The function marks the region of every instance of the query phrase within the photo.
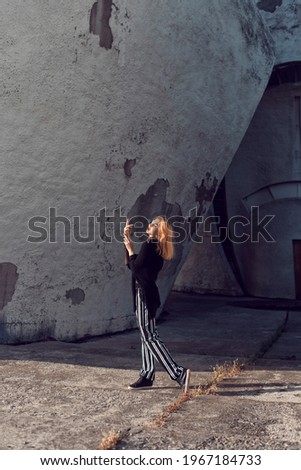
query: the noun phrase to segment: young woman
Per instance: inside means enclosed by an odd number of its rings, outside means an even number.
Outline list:
[[[132,283],[134,306],[136,312],[137,322],[140,330],[142,347],[142,366],[139,379],[128,387],[132,389],[140,389],[152,386],[155,378],[155,359],[160,363],[167,372],[172,380],[177,381],[179,385],[187,390],[190,375],[190,371],[182,366],[179,366],[174,360],[159,336],[156,327],[155,315],[157,310],[160,305],[160,297],[156,282],[158,274],[162,268],[165,260],[169,260],[173,258],[174,252],[172,237],[172,228],[166,219],[162,216],[158,216],[149,224],[146,231],[148,238],[142,245],[138,255],[134,254],[133,245],[130,237],[131,231],[133,226],[127,223],[124,229],[124,244],[126,249],[127,263],[132,272]]]

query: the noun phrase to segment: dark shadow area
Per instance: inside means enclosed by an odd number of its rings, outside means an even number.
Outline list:
[[[283,393],[290,392],[301,392],[301,385],[297,383],[270,382],[268,383],[238,383],[240,382],[228,384],[224,380],[219,390],[215,394],[219,396],[227,396],[231,397],[236,396],[251,396],[263,394]]]
[[[293,62],[289,62],[277,65],[274,68],[268,83],[268,88],[278,86],[287,83],[299,83],[301,80],[301,61],[295,61]]]
[[[228,236],[224,236],[229,226],[229,218],[228,214],[227,205],[226,182],[224,177],[218,188],[214,198],[213,203],[214,215],[218,217],[218,221],[217,231],[220,235],[220,242],[225,255],[235,277],[237,281],[243,292],[244,292],[244,285],[236,258],[234,249],[233,244]]]
[[[266,299],[260,303],[247,299],[231,300],[227,297],[209,296],[172,292],[165,304],[165,310],[157,322],[160,336],[177,362],[191,368],[193,372],[212,372],[213,367],[224,362],[231,362],[237,359],[246,362],[264,349],[264,354],[259,357],[266,359],[266,351],[270,352],[264,367],[268,370],[278,369],[299,370],[301,361],[300,341],[297,336],[301,333],[301,317],[296,312],[287,317],[287,309],[275,308],[275,302]],[[20,345],[0,345],[0,366],[15,367],[18,361],[33,361],[57,364],[67,364],[99,368],[134,370],[140,370],[140,339],[138,330],[134,329],[119,333],[88,339],[74,343],[52,340]],[[265,310],[268,305],[274,309]],[[12,361],[11,365],[5,361]]]
[[[237,306],[247,308],[265,310],[275,310],[282,311],[286,310],[293,311],[301,311],[301,301],[293,299],[268,299],[255,298],[251,299],[246,299],[248,300],[241,299],[233,301],[228,302],[228,305]]]

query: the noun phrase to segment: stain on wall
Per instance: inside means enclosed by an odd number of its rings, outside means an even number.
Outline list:
[[[154,217],[160,215],[166,216],[168,218],[172,218],[173,224],[177,222],[177,216],[182,221],[182,211],[180,205],[176,203],[173,204],[166,201],[167,197],[167,192],[169,185],[169,181],[162,178],[158,178],[153,185],[149,187],[145,194],[139,196],[133,206],[128,212],[127,216],[132,222],[135,221],[139,226],[140,216],[142,225],[144,226],[133,231],[133,240],[141,242],[145,240],[147,236],[141,238],[141,233],[144,233],[147,226],[146,220],[150,220]],[[175,243],[175,259],[165,264],[161,274],[161,278],[169,279],[176,271],[179,260],[182,256],[183,247],[182,243]],[[139,238],[135,238],[135,233],[140,233]]]
[[[167,190],[169,186],[168,180],[162,178],[158,178],[153,185],[150,186],[146,192],[146,193],[139,196],[131,209],[129,210],[128,215],[129,218],[140,215],[149,219],[157,215],[164,215],[168,218],[174,215],[181,214],[181,210],[179,204],[171,204],[166,201],[167,195]]]
[[[100,47],[107,49],[111,49],[113,42],[113,36],[111,28],[109,24],[112,12],[112,0],[99,0],[95,2],[91,10],[90,17],[90,33],[92,33],[99,36],[99,43]]]
[[[67,299],[71,299],[72,303],[72,305],[78,305],[83,302],[85,298],[85,294],[83,290],[79,288],[76,288],[66,291],[66,297]]]
[[[284,0],[260,0],[257,4],[258,8],[267,12],[269,12],[274,13],[277,7],[282,5],[283,1]]]
[[[199,203],[199,207],[195,216],[190,219],[190,232],[193,237],[195,234],[199,216],[201,216],[207,212],[213,199],[218,187],[218,179],[212,176],[210,172],[207,172],[205,178],[203,178],[200,185],[195,187],[196,188],[195,197],[195,201]]]
[[[17,267],[11,263],[7,262],[5,263],[0,263],[0,310],[2,310],[5,305],[12,300],[15,291],[16,283],[18,279]]]
[[[127,177],[131,177],[132,175],[132,171],[131,171],[133,167],[134,167],[136,163],[136,159],[127,159],[124,164],[124,170],[125,174]]]
[[[200,206],[200,212],[203,213],[206,211],[208,203],[212,201],[214,197],[216,190],[217,190],[218,180],[217,178],[212,176],[210,172],[207,172],[205,178],[203,178],[200,186],[196,186],[196,193],[195,198],[196,202],[199,202]]]

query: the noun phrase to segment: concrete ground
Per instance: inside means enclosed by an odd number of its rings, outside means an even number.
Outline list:
[[[155,383],[151,389],[136,391],[127,389],[127,385],[137,378],[140,365],[140,344],[137,330],[94,339],[79,343],[66,343],[51,341],[16,346],[0,345],[1,386],[0,391],[0,449],[99,449],[101,441],[113,432],[124,434],[117,444],[117,449],[301,449],[301,309],[299,303],[185,294],[172,292],[165,306],[165,312],[159,319],[160,335],[178,362],[192,369],[191,388],[192,392],[213,378],[213,367],[238,360],[246,368],[235,377],[222,380],[214,394],[196,396],[185,402],[177,412],[170,414],[163,427],[154,427],[152,423],[168,405],[176,401],[182,392],[159,366]]]

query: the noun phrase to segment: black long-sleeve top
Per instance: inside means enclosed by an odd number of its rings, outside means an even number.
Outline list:
[[[132,272],[132,286],[133,302],[134,312],[136,309],[136,280],[140,287],[141,286],[144,298],[149,314],[150,318],[154,318],[157,310],[161,303],[158,289],[156,283],[157,277],[159,272],[162,268],[164,263],[163,259],[157,251],[158,243],[155,239],[149,239],[142,244],[142,245],[138,255],[136,254],[129,256],[126,249],[127,259],[127,264]]]

